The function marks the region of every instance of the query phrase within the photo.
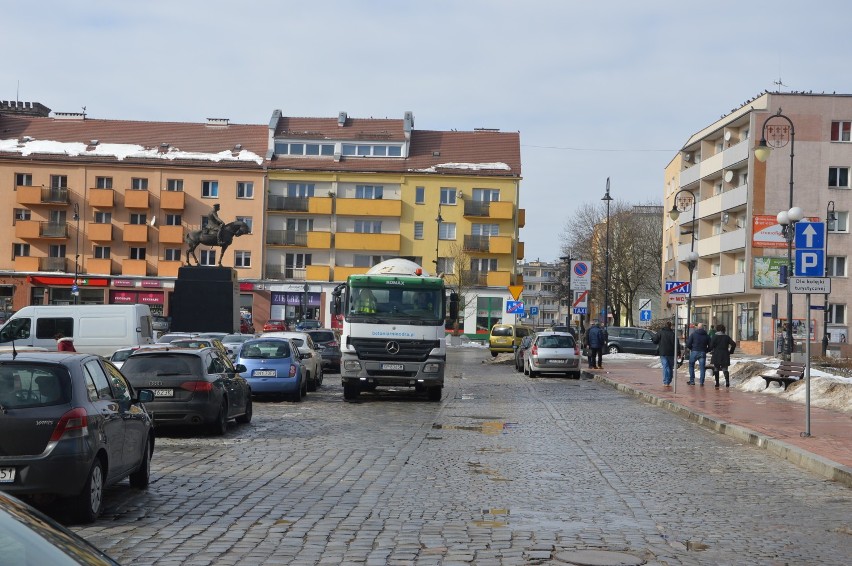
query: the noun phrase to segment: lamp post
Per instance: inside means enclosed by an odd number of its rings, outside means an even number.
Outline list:
[[[605,333],[607,333],[609,308],[609,262],[610,258],[609,239],[610,227],[609,223],[610,217],[610,203],[613,199],[610,195],[610,179],[608,176],[606,183],[606,191],[604,196],[601,200],[606,201],[606,229],[605,252],[605,281],[604,288],[605,292],[603,308],[604,326]]]
[[[828,298],[828,294],[824,294],[824,300],[822,350],[822,356],[827,357],[827,348],[829,340],[828,335],[828,313],[829,307]],[[826,226],[827,232],[833,231],[837,219],[835,213],[835,205],[834,201],[829,201],[827,206],[826,215]],[[824,276],[829,277],[828,266],[828,240],[826,236],[826,258]]]
[[[436,276],[438,271],[439,255],[440,229],[441,225],[444,220],[441,214],[442,203],[439,202],[438,209],[438,215],[435,220],[437,224],[436,239],[436,257],[434,261],[436,274]]]
[[[688,337],[691,320],[692,290],[693,284],[693,274],[698,262],[699,256],[694,249],[695,244],[696,216],[696,207],[697,203],[695,195],[692,191],[682,189],[675,193],[673,206],[669,213],[670,218],[676,222],[680,216],[681,208],[685,211],[688,206],[691,206],[692,210],[690,251],[684,259],[687,265],[689,272],[689,291],[687,301],[687,308],[685,328],[685,335]],[[678,225],[678,243],[679,245],[680,228]],[[677,253],[675,257],[677,261]]]
[[[782,113],[780,106],[776,114],[768,116],[764,121],[761,130],[761,139],[758,146],[754,151],[755,158],[762,162],[767,160],[771,150],[786,146],[789,140],[790,147],[789,186],[789,210],[778,214],[777,218],[782,227],[787,244],[788,260],[788,278],[793,274],[792,248],[795,223],[803,218],[801,209],[793,206],[794,184],[794,160],[795,130],[792,120]],[[788,361],[792,358],[793,336],[792,324],[793,302],[792,294],[788,282],[787,287],[787,327],[786,331],[787,341],[783,358]],[[787,124],[773,125],[768,123],[775,118],[783,119]]]
[[[565,324],[570,327],[572,318],[573,308],[573,297],[571,287],[571,262],[575,259],[569,255],[567,256],[560,256],[560,260],[564,262],[566,266],[567,280],[567,288],[566,292],[568,299],[568,311]],[[581,320],[582,322],[582,315]]]
[[[73,219],[76,223],[75,248],[75,264],[74,281],[72,289],[72,294],[74,298],[74,304],[78,304],[79,298],[79,285],[78,279],[79,273],[79,246],[80,226],[79,203],[73,203]]]
[[[304,295],[304,306],[302,314],[302,322],[308,319],[307,312],[308,314],[308,306],[309,302],[308,299],[309,285],[306,280],[303,287]]]

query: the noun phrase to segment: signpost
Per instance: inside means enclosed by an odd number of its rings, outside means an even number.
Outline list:
[[[524,316],[525,314],[524,303],[521,301],[506,301],[506,312],[509,314],[514,314],[520,316]]]
[[[573,291],[589,291],[591,288],[591,262],[583,260],[571,261],[570,286]]]
[[[572,313],[580,315],[586,315],[588,310],[588,299],[589,291],[585,290],[575,294],[575,298],[572,302]]]

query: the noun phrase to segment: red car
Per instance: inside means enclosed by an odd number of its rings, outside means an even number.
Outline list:
[[[275,319],[269,319],[263,326],[263,332],[284,331],[289,331],[289,327],[285,320]]]

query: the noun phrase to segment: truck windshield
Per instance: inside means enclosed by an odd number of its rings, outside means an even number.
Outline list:
[[[370,321],[374,319],[378,321],[390,319],[404,321],[420,322],[431,321],[437,323],[443,319],[443,307],[441,291],[437,289],[395,288],[383,286],[384,287],[359,287],[351,288],[347,311],[349,317],[363,317],[364,321]]]

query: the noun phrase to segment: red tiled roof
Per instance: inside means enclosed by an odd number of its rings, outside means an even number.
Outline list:
[[[405,141],[402,119],[371,119],[347,118],[343,126],[338,126],[338,118],[310,118],[288,117],[281,116],[275,130],[275,137],[281,139],[289,138],[306,139],[356,141],[377,140],[399,142]]]

